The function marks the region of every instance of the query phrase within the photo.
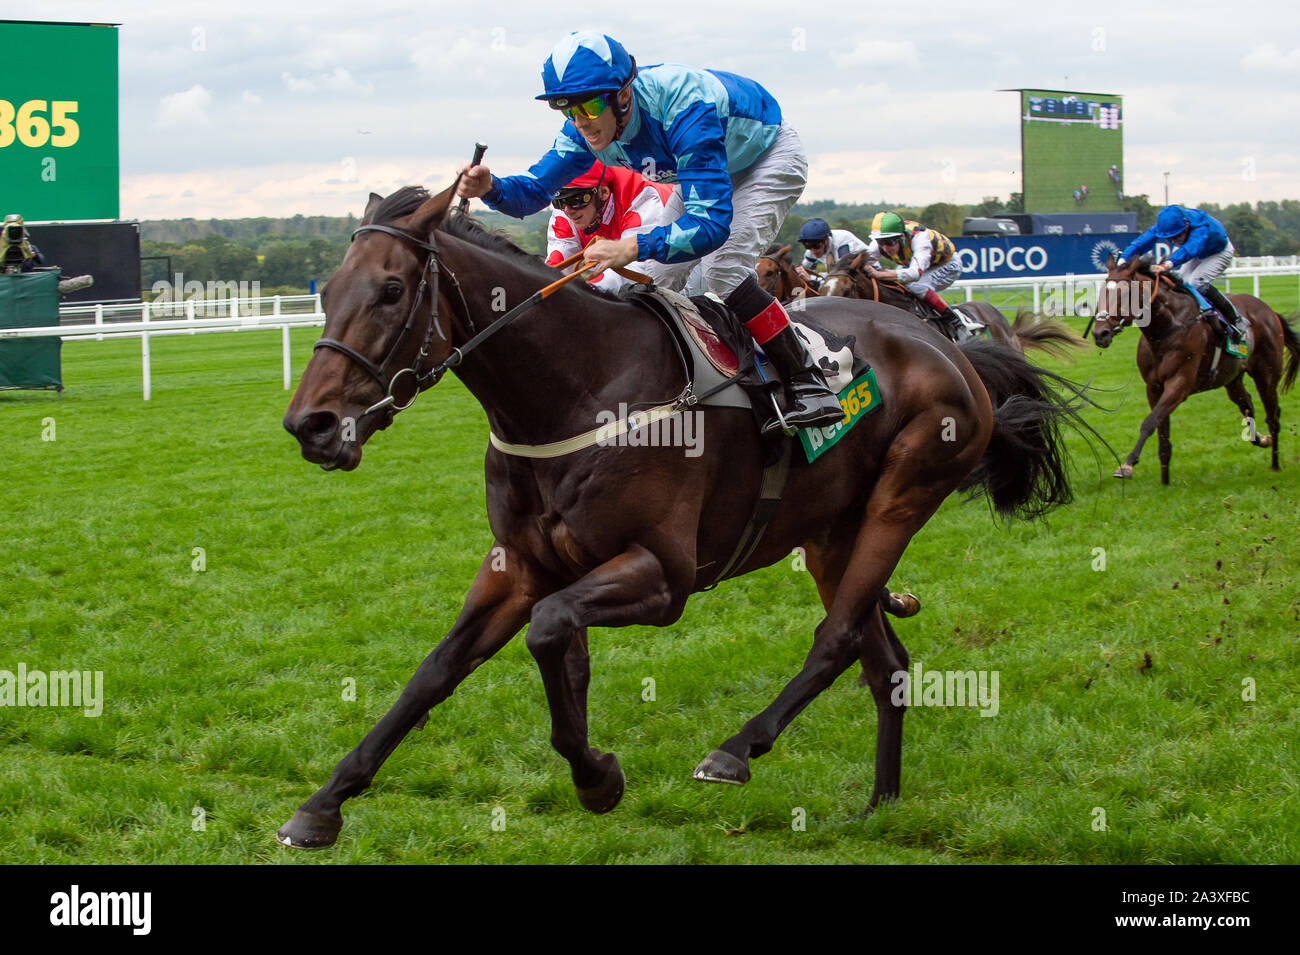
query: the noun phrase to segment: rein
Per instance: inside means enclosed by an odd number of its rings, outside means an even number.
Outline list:
[[[1175,287],[1175,282],[1167,273],[1161,272],[1152,275],[1154,287],[1149,305],[1153,305],[1160,293],[1162,280],[1171,288]],[[1086,338],[1091,331],[1098,318],[1110,319],[1109,313],[1104,314],[1098,313],[1090,318],[1081,335]],[[1119,316],[1119,321],[1113,326],[1116,335],[1124,328],[1129,326],[1133,320],[1133,314]],[[1116,280],[1107,279],[1112,282]],[[1131,279],[1127,281],[1135,281]],[[1128,311],[1132,311],[1131,307]]]
[[[590,271],[593,265],[589,263],[540,289],[484,329],[475,333],[462,347],[453,346],[447,359],[425,372],[424,367],[435,332],[444,340],[448,340],[438,323],[438,297],[440,269],[434,234],[426,241],[411,233],[386,225],[363,225],[352,233],[352,241],[362,232],[379,232],[391,235],[412,244],[428,253],[421,270],[421,281],[404,325],[382,362],[377,365],[353,348],[334,338],[321,337],[312,349],[328,348],[347,356],[375,379],[386,396],[363,412],[363,417],[389,408],[395,413],[409,408],[421,391],[438,383],[448,370],[460,364],[471,351],[513,322],[529,308],[545,299],[568,283]],[[413,325],[418,311],[431,285],[432,289],[429,323],[415,361],[385,380],[387,366]],[[467,302],[453,273],[448,268],[447,276],[461,300],[469,328],[473,331]],[[411,376],[411,396],[404,401],[398,398],[395,389],[399,381],[406,375]],[[650,283],[648,277],[619,267],[616,272],[639,283]],[[561,267],[575,263],[584,253],[580,252],[561,263]]]

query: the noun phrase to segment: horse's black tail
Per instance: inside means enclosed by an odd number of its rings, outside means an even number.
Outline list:
[[[993,434],[983,457],[959,489],[988,495],[994,509],[1003,516],[1035,519],[1072,500],[1061,424],[1068,424],[1086,435],[1102,440],[1080,417],[1079,408],[1084,404],[1096,404],[1086,395],[1086,388],[1031,363],[1009,348],[976,338],[963,343],[959,348],[974,367],[989,394],[994,410]]]
[[[1291,325],[1279,313],[1275,312],[1281,325],[1285,348],[1289,353],[1289,357],[1282,383],[1282,391],[1288,391],[1293,384],[1300,369],[1300,339]]]
[[[1063,322],[1051,319],[1040,319],[1030,310],[1022,309],[1017,311],[1011,328],[1024,350],[1036,349],[1060,358],[1067,358],[1072,350],[1085,347],[1088,343]]]

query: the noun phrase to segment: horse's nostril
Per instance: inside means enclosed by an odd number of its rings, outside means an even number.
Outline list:
[[[299,425],[298,434],[302,439],[322,444],[329,443],[338,429],[338,417],[331,411],[317,411],[306,416]]]

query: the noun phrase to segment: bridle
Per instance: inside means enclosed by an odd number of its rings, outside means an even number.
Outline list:
[[[386,233],[409,242],[429,253],[421,269],[421,281],[404,326],[379,366],[354,349],[336,339],[323,337],[315,343],[314,350],[324,347],[338,352],[353,360],[380,385],[385,397],[367,409],[362,417],[390,408],[395,413],[409,408],[421,391],[438,383],[448,370],[461,364],[465,357],[483,342],[508,326],[528,310],[574,280],[586,276],[592,266],[588,264],[554,281],[531,295],[480,331],[474,327],[467,302],[453,271],[438,265],[438,252],[433,233],[427,241],[408,232],[384,225],[363,225],[352,233],[352,240],[360,233],[370,231]],[[445,341],[449,341],[438,324],[439,276],[444,273],[458,295],[467,329],[472,337],[461,346],[452,346],[447,358],[432,368],[424,370],[435,331]],[[412,327],[425,294],[432,287],[429,325],[414,362],[386,379],[386,370],[392,358]],[[411,376],[412,391],[409,399],[402,403],[395,394],[395,386],[406,374]],[[650,283],[647,277],[627,269],[614,268],[617,273],[640,283]],[[559,267],[571,265],[584,255],[582,251],[559,263]]]
[[[1124,309],[1128,314],[1113,316],[1107,311],[1099,310],[1088,322],[1082,334],[1086,338],[1093,329],[1095,322],[1104,320],[1112,331],[1112,337],[1117,337],[1122,330],[1132,324],[1134,317],[1132,308]],[[1151,298],[1147,305],[1152,306],[1159,295],[1162,286],[1161,282],[1162,278],[1171,289],[1175,284],[1173,279],[1166,272],[1152,274],[1153,286]],[[1116,279],[1108,277],[1107,283],[1115,283]],[[1136,280],[1136,277],[1125,280],[1131,282]]]
[[[386,397],[365,411],[364,416],[391,406],[394,412],[405,410],[428,384],[436,383],[450,366],[446,362],[427,372],[422,371],[436,330],[440,337],[446,338],[438,324],[438,292],[440,271],[437,260],[437,250],[433,235],[426,241],[410,233],[384,225],[362,225],[352,233],[351,239],[364,232],[381,232],[395,236],[426,251],[427,255],[421,269],[420,283],[404,325],[382,361],[377,365],[358,351],[334,338],[322,337],[315,343],[313,351],[322,348],[329,348],[348,357],[374,378]],[[388,376],[387,369],[394,355],[405,340],[415,321],[417,313],[431,287],[432,304],[429,324],[414,363]],[[394,391],[398,383],[406,375],[411,376],[412,391],[409,400],[400,403]]]
[[[816,296],[820,294],[817,290],[813,289],[793,267],[772,255],[759,255],[758,261],[765,259],[772,262],[776,269],[781,282],[789,286],[787,293],[792,295],[796,288],[795,280],[801,285],[806,295]],[[782,299],[782,295],[777,295],[778,300]]]

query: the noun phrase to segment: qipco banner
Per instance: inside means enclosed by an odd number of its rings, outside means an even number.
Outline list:
[[[1021,278],[1029,280],[1046,276],[1092,275],[1105,272],[1108,253],[1118,256],[1136,236],[1131,234],[1094,234],[1069,236],[1049,235],[996,236],[973,238],[954,238],[956,253],[962,264],[964,279],[1001,278]],[[1155,250],[1159,257],[1167,256],[1172,250],[1168,243],[1157,242]]]
[[[17,22],[0,22],[0,48],[3,52],[3,69],[0,73],[0,215],[18,213],[28,220],[117,219],[119,212],[118,108],[118,34],[114,26]]]

